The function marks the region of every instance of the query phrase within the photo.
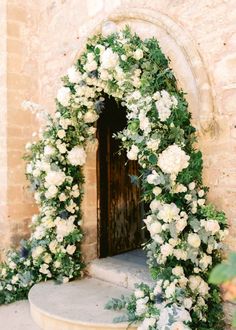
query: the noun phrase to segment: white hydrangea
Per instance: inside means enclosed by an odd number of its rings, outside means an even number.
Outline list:
[[[62,87],[58,90],[57,95],[57,99],[59,103],[66,107],[69,105],[70,98],[71,96],[71,92],[69,87]]]
[[[115,68],[118,63],[119,59],[119,57],[117,53],[116,52],[115,54],[111,48],[107,48],[101,55],[100,57],[101,63],[101,67],[104,69],[110,69]]]
[[[83,147],[81,146],[75,146],[69,151],[67,156],[68,160],[69,161],[71,165],[77,166],[81,166],[85,164],[86,160],[86,153]]]
[[[158,161],[158,165],[163,172],[169,174],[176,174],[176,175],[184,169],[188,167],[190,158],[178,145],[174,144],[166,148],[159,156]]]

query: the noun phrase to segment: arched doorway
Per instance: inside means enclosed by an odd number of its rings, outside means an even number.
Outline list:
[[[120,150],[120,141],[113,138],[113,134],[117,133],[127,126],[126,113],[125,109],[118,105],[115,100],[106,98],[105,103],[105,109],[101,114],[98,123],[97,135],[99,143],[97,162],[97,176],[98,198],[98,253],[99,257],[105,257],[114,255],[141,247],[142,235],[141,231],[142,223],[142,206],[140,202],[140,188],[137,184],[131,183],[131,176],[138,176],[138,163],[135,161],[128,161],[125,152]]]

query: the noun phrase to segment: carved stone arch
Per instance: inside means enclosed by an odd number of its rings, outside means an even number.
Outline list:
[[[102,30],[103,21],[110,20],[116,23],[118,27],[122,27],[126,25],[130,25],[133,31],[137,32],[139,36],[146,38],[155,37],[158,41],[164,53],[170,60],[170,64],[178,81],[178,85],[186,92],[186,98],[189,104],[189,108],[193,117],[193,124],[197,129],[199,133],[203,133],[209,129],[213,124],[214,120],[213,112],[214,108],[211,85],[204,63],[198,50],[194,42],[188,33],[175,21],[164,13],[148,9],[140,8],[125,8],[127,9],[118,10],[106,17],[96,17],[96,22],[93,21],[86,24],[82,29],[82,38],[80,39],[79,52],[77,56],[82,52],[87,38]]]

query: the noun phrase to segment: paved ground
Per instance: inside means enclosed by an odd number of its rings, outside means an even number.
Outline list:
[[[21,301],[8,305],[0,306],[0,329],[3,330],[41,330],[35,324],[31,318],[29,309],[29,305],[28,301]]]

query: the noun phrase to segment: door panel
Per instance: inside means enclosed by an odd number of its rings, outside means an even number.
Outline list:
[[[134,161],[128,161],[125,152],[119,153],[120,145],[120,141],[111,138],[113,134],[123,129],[126,125],[125,109],[117,106],[114,100],[107,100],[105,109],[101,115],[98,124],[98,137],[99,141],[98,158],[98,203],[99,207],[98,212],[100,240],[100,256],[105,257],[109,255],[114,255],[140,247],[141,239],[141,215],[140,192],[139,188],[131,184],[129,175],[138,175],[138,164]]]

